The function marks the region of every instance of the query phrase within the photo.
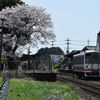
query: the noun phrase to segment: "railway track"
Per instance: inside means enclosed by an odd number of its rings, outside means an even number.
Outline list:
[[[65,77],[57,76],[57,80],[60,81],[65,82],[69,82],[73,83],[77,85],[83,89],[95,95],[100,96],[100,87],[98,87],[98,85],[91,83],[89,85],[89,82],[85,82],[81,80],[70,78]]]

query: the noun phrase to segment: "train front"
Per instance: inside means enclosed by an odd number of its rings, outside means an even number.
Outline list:
[[[97,51],[93,52],[89,52],[85,53],[84,64],[84,76],[87,77],[100,77],[100,51]]]

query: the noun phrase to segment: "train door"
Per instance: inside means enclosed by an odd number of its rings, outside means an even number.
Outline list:
[[[91,77],[92,75],[93,64],[92,59],[92,53],[86,53],[85,55],[84,62],[85,60],[84,65],[84,73],[85,75],[83,76],[87,77]]]
[[[99,53],[97,52],[93,52],[92,55],[93,68],[92,69],[92,76],[98,76],[99,74],[100,67],[99,60]]]
[[[91,70],[93,66],[92,63],[92,54],[90,53],[86,53],[85,56],[85,67],[84,65],[85,70]]]

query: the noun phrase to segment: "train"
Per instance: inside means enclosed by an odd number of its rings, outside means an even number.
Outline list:
[[[92,50],[86,50],[88,51],[83,51],[77,54],[73,55],[73,60],[72,69],[75,74],[79,77],[100,77],[100,51]]]

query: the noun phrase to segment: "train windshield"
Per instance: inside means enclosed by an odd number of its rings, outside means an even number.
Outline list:
[[[85,61],[86,59],[85,63],[90,64],[96,64],[100,63],[100,53],[94,52],[90,53],[88,53],[84,56],[86,57]]]

